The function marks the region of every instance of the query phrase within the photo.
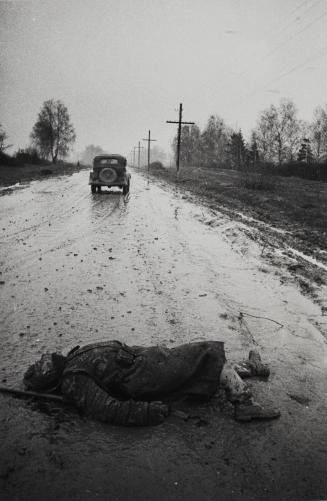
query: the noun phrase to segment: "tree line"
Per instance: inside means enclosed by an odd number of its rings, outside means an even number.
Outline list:
[[[278,105],[272,105],[261,112],[247,142],[244,138],[242,131],[233,129],[225,123],[224,119],[217,115],[210,116],[203,131],[197,125],[183,126],[182,130],[180,159],[182,164],[195,166],[241,168],[266,164],[281,166],[294,162],[301,162],[305,164],[321,164],[327,161],[327,105],[317,107],[314,111],[311,123],[300,120],[294,103],[288,99],[282,99]],[[44,102],[39,113],[30,135],[31,143],[29,147],[17,152],[16,157],[24,161],[31,160],[35,161],[40,158],[50,160],[54,163],[67,156],[70,148],[77,138],[67,108],[62,101],[51,99]],[[102,147],[89,145],[82,156],[85,163],[91,163],[93,156],[103,153]],[[8,136],[0,125],[0,154],[9,147],[7,143]],[[173,141],[173,147],[176,152],[177,135]]]
[[[291,100],[282,99],[278,105],[272,105],[260,113],[255,127],[251,132],[249,140],[245,140],[241,130],[234,130],[226,124],[222,117],[215,115],[210,116],[203,131],[196,125],[182,127],[181,149],[180,160],[184,165],[238,168],[268,164],[280,166],[291,162],[320,163],[327,161],[327,105],[317,107],[314,111],[312,121],[308,122],[299,119],[295,105]],[[173,148],[176,152],[177,135],[173,141]]]

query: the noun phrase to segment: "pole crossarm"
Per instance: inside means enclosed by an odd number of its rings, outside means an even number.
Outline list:
[[[188,122],[180,121],[182,122],[176,121],[168,121],[167,119],[166,123],[180,124],[182,125],[186,124],[193,125],[196,123],[194,122]]]

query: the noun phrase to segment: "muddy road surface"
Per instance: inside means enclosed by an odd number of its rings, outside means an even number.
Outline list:
[[[306,294],[286,267],[282,249],[272,249],[276,260],[269,260],[244,226],[229,216],[216,213],[212,224],[212,214],[170,187],[149,183],[133,171],[131,192],[128,198],[114,192],[91,195],[88,185],[88,172],[81,172],[72,176],[33,182],[29,185],[0,196],[1,218],[1,331],[0,376],[2,385],[20,387],[25,368],[47,350],[67,351],[76,345],[114,338],[130,344],[164,344],[171,347],[188,341],[224,340],[229,360],[237,361],[247,356],[249,349],[257,348],[272,369],[269,382],[251,381],[255,397],[262,402],[272,403],[282,411],[281,419],[269,422],[238,423],[233,420],[233,410],[220,393],[208,404],[187,405],[175,412],[160,426],[143,429],[121,428],[90,421],[72,410],[53,403],[31,402],[0,394],[0,500],[150,500],[304,500],[327,499],[327,379],[326,318],[323,303],[324,289],[319,290],[321,301]]]

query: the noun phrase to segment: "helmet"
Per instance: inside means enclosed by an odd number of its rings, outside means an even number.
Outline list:
[[[54,389],[58,384],[65,365],[66,358],[60,354],[56,353],[49,353],[47,352],[40,357],[42,358],[30,366],[25,373],[24,378],[24,384],[26,389],[38,391]]]

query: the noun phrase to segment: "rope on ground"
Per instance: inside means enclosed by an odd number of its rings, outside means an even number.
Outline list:
[[[279,328],[283,328],[284,326],[284,325],[277,321],[268,317],[260,316],[258,316],[244,312],[240,312],[239,319],[242,320],[245,315],[254,318],[267,320],[275,323],[281,327]]]
[[[238,319],[240,323],[241,328],[243,324],[253,344],[258,346],[258,344],[250,330],[246,322],[242,313],[241,311],[238,318]]]

